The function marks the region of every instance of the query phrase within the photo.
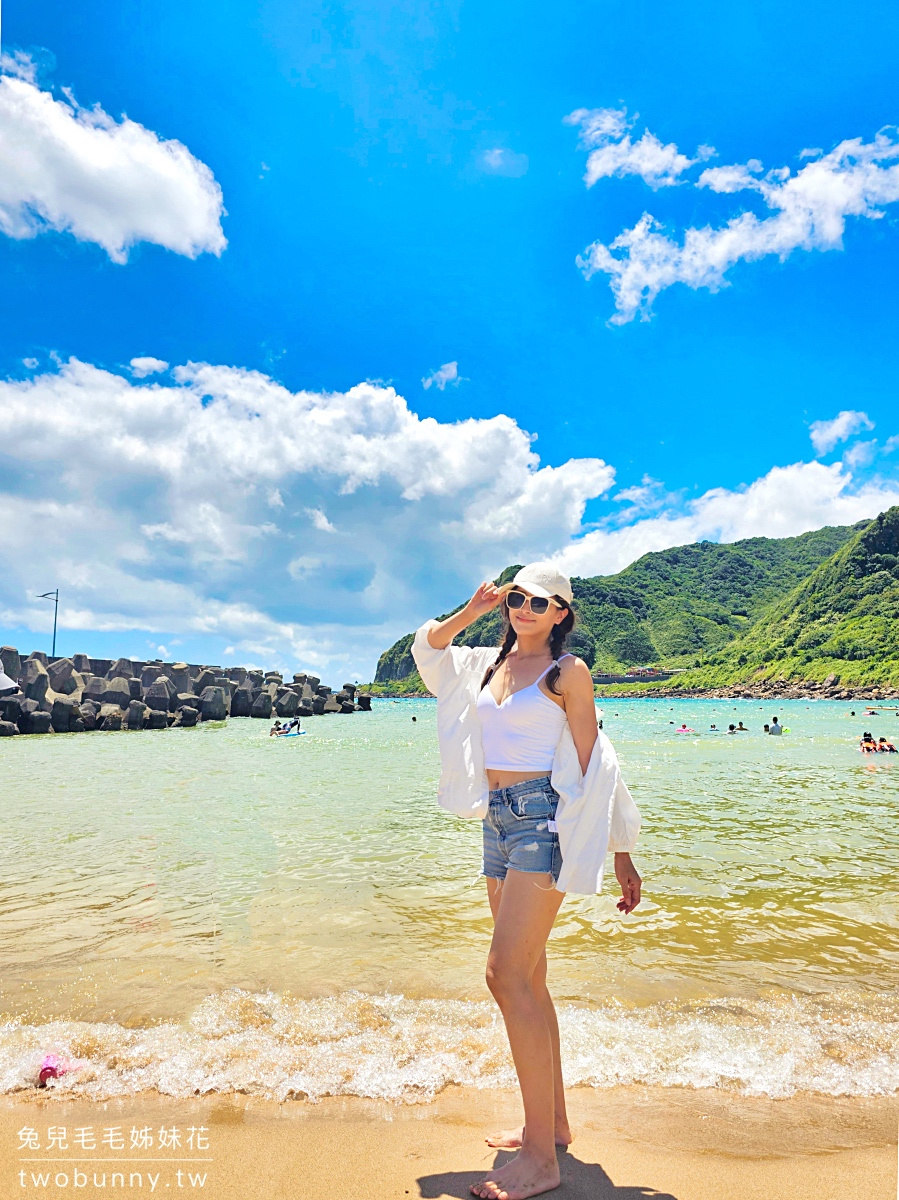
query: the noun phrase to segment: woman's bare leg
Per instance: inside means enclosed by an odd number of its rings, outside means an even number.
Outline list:
[[[558,1020],[551,996],[546,985],[547,965],[545,950],[535,969],[532,979],[532,989],[543,1011],[550,1033],[553,1055],[555,1142],[557,1146],[568,1147],[573,1139],[567,1115],[561,1060]],[[490,1147],[501,1149],[516,1149],[522,1145],[523,1129],[517,1128],[496,1133],[484,1139]]]
[[[561,1060],[558,1020],[552,999],[547,987],[547,959],[545,948],[539,958],[532,977],[532,990],[542,1009],[550,1032],[553,1055],[555,1138],[556,1145],[569,1146],[573,1140],[567,1116]],[[487,1144],[493,1148],[516,1149],[522,1145],[523,1130],[519,1128],[500,1132],[485,1138]],[[501,881],[487,877],[488,897],[495,922],[502,890]]]
[[[545,1010],[533,991],[533,978],[564,895],[553,888],[551,876],[509,871],[501,888],[487,970],[487,983],[503,1015],[520,1086],[525,1114],[524,1137],[519,1155],[470,1190],[484,1200],[521,1200],[558,1187],[560,1178],[555,1146],[554,1079],[554,1057],[552,1037]]]

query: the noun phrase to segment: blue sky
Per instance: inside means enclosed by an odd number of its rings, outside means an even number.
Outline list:
[[[27,120],[45,120],[34,90],[70,107],[55,136],[73,138],[70,162],[49,151],[0,202],[0,273],[0,494],[3,498],[0,637],[27,650],[46,641],[46,612],[31,594],[59,585],[63,592],[61,650],[233,659],[370,677],[380,648],[508,562],[551,554],[577,574],[614,571],[648,550],[701,537],[779,536],[873,514],[899,497],[895,366],[898,183],[896,79],[899,15],[892,5],[844,6],[571,4],[549,15],[543,5],[478,4],[93,3],[5,0],[2,33],[8,75],[20,88],[0,114],[0,168]],[[688,229],[720,231],[746,213],[734,261],[705,286],[663,286],[647,313],[619,306],[603,269],[586,278],[576,259],[634,229],[645,212],[660,225],[629,248],[630,271],[707,281],[722,242],[703,243],[701,267],[678,251]],[[106,150],[74,142],[92,107],[142,126],[146,161]],[[248,388],[265,407],[265,433],[234,463],[248,427],[219,411],[247,405]],[[147,216],[160,146],[175,139],[189,152]],[[306,463],[307,421],[339,423],[350,442],[315,445]],[[653,176],[637,148],[687,156],[670,177]],[[214,376],[172,376],[170,367],[207,363]],[[141,404],[172,412],[148,434]],[[351,398],[293,407],[295,393]],[[575,110],[618,115],[597,121],[564,122]],[[137,357],[170,365],[156,373],[128,366]],[[594,150],[601,175],[589,188],[583,179]],[[856,138],[861,147],[829,160],[836,146]],[[348,464],[360,452],[369,465],[358,479]],[[86,212],[85,177],[100,199]],[[371,380],[373,402],[350,390]],[[622,263],[628,249],[597,252]],[[767,238],[776,252],[753,258]]]

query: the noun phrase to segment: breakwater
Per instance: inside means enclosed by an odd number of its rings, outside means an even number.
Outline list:
[[[96,659],[83,654],[52,658],[37,650],[24,659],[14,647],[0,647],[1,670],[15,686],[0,692],[0,736],[116,730],[160,729],[195,726],[200,721],[221,721],[236,717],[265,719],[320,716],[370,711],[371,697],[348,682],[335,692],[313,673],[296,673],[288,683],[280,672],[177,662]]]

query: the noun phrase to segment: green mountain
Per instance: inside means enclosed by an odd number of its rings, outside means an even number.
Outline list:
[[[710,658],[707,665],[679,677],[678,686],[713,688],[740,682],[759,684],[786,681],[813,681],[850,688],[864,686],[899,687],[899,506],[880,514],[757,621],[751,629]]]
[[[715,651],[745,632],[767,607],[785,595],[847,541],[857,531],[851,527],[829,527],[796,537],[783,539],[753,538],[730,544],[701,542],[645,555],[617,575],[572,581],[580,622],[593,634],[596,650],[593,666],[598,670],[617,670],[636,665],[693,666],[699,656]]]
[[[743,635],[764,612],[792,590],[866,525],[828,528],[785,539],[752,538],[726,545],[703,542],[648,554],[616,575],[572,580],[578,624],[568,644],[595,670],[619,671],[638,664],[690,668]],[[401,638],[380,657],[374,687],[375,692],[425,692],[410,653],[412,633]],[[471,625],[458,641],[468,645],[496,645],[500,639],[501,617],[494,611]],[[511,578],[519,568],[515,565],[504,570],[497,583]]]

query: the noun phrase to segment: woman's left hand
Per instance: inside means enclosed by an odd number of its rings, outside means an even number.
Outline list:
[[[622,897],[617,903],[617,909],[626,915],[635,909],[641,899],[641,879],[632,861],[629,852],[616,852],[614,856],[614,867],[616,877],[622,890]]]

